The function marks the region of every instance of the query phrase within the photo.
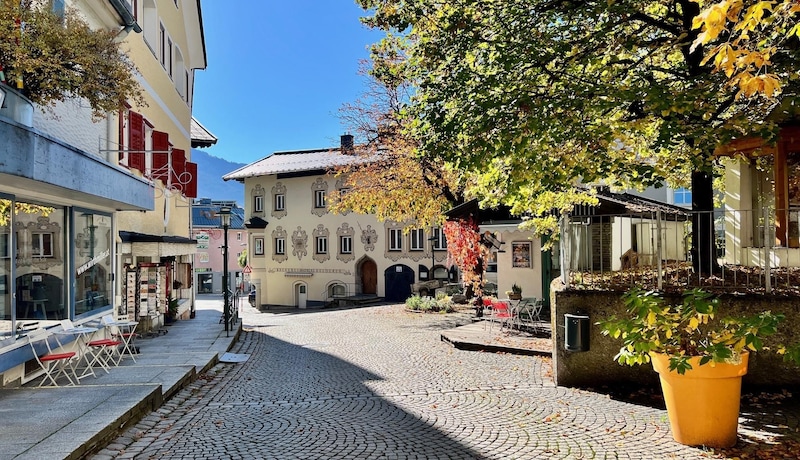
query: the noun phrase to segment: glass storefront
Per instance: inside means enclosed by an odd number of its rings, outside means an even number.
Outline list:
[[[112,261],[111,216],[88,212],[75,212],[75,268],[76,272],[75,309],[76,316],[110,305],[112,288],[111,283]]]
[[[12,343],[30,329],[57,324],[60,320],[79,316],[111,305],[112,285],[112,219],[110,215],[25,201],[15,201],[11,198],[0,197],[0,316],[0,347]]]

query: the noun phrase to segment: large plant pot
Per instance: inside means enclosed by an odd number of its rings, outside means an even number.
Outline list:
[[[747,373],[748,353],[743,353],[741,363],[737,364],[722,363],[699,365],[699,358],[690,359],[692,368],[682,375],[669,370],[669,356],[661,354],[651,353],[652,366],[659,375],[673,437],[677,442],[691,446],[702,445],[710,447],[729,447],[736,444],[741,390],[741,378]]]

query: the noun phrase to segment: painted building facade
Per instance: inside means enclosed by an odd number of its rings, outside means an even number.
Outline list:
[[[234,292],[246,292],[249,285],[245,279],[243,267],[239,267],[239,259],[243,252],[247,250],[248,242],[247,231],[244,225],[244,209],[239,207],[232,201],[219,201],[203,198],[195,201],[192,211],[192,238],[197,241],[194,268],[194,282],[197,294],[223,293],[223,272],[227,266],[229,276],[229,291]],[[224,256],[225,234],[219,212],[222,206],[231,207],[231,217],[227,232],[228,257],[226,266]]]
[[[389,300],[403,301],[410,295],[412,283],[430,278],[447,279],[450,274],[446,267],[446,241],[440,228],[417,229],[404,234],[401,225],[390,222],[381,223],[372,215],[352,213],[336,214],[329,212],[327,198],[330,191],[343,189],[343,181],[332,173],[334,167],[354,160],[339,146],[327,149],[279,152],[225,175],[223,179],[243,182],[245,189],[245,226],[248,230],[250,280],[257,293],[256,303],[263,306],[292,306],[300,308],[323,306],[339,299],[375,296]],[[352,145],[352,136],[342,136],[343,145]]]

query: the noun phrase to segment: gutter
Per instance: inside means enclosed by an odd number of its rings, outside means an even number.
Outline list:
[[[130,10],[127,3],[123,0],[109,0],[109,2],[123,20],[123,29],[126,33],[132,30],[137,33],[141,33],[143,28],[137,23],[133,14]]]

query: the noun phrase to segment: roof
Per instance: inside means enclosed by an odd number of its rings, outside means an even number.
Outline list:
[[[222,205],[231,205],[227,202],[213,202],[209,200],[197,203],[192,206],[192,224],[193,228],[199,228],[204,227],[209,228],[222,228],[221,221],[219,214],[219,210]],[[230,229],[244,229],[244,208],[236,207],[235,204],[231,208],[231,216]]]
[[[170,235],[154,235],[135,232],[119,231],[120,239],[125,243],[170,243],[189,244],[196,245],[197,241],[194,239],[178,236]]]
[[[603,212],[604,204],[607,207],[614,207],[613,205],[623,206],[626,213],[646,213],[661,212],[674,217],[681,216],[687,216],[691,213],[685,208],[636,195],[628,193],[614,193],[604,189],[597,189],[597,197],[600,201],[600,211],[593,214],[608,214],[608,212]]]
[[[202,147],[208,147],[215,144],[218,140],[217,138],[193,117],[191,118],[191,145],[193,148]]]
[[[261,176],[332,169],[336,167],[363,161],[369,161],[365,157],[353,154],[342,153],[340,146],[334,148],[293,151],[275,152],[269,156],[245,166],[223,176],[223,180],[237,180],[241,181],[247,178]]]

